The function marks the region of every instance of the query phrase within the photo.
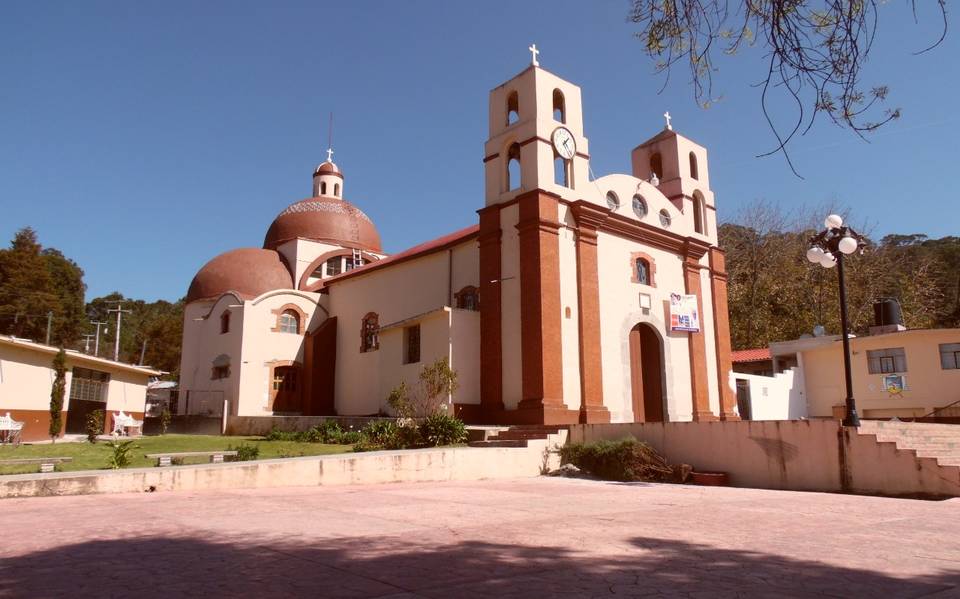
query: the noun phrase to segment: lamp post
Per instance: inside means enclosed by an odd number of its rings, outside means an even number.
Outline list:
[[[844,273],[844,256],[855,253],[864,246],[864,238],[850,227],[844,225],[840,215],[832,214],[825,219],[825,230],[810,239],[811,246],[805,255],[810,262],[818,263],[825,268],[837,267],[838,271],[840,311],[846,391],[845,403],[846,407],[845,416],[842,422],[843,426],[859,426],[860,423],[853,395],[848,332],[848,323]]]

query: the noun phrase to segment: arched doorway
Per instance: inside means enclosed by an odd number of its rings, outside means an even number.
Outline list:
[[[662,353],[663,347],[661,339],[654,327],[644,323],[638,323],[630,332],[629,337],[632,401],[634,420],[638,422],[661,422],[665,420],[665,400],[663,387],[664,373]]]

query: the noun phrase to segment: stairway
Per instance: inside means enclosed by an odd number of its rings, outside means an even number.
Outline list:
[[[515,425],[506,430],[500,432],[486,440],[469,442],[469,447],[527,447],[529,441],[546,440],[568,430],[566,426],[560,425]]]
[[[895,442],[897,449],[914,451],[917,457],[935,458],[939,466],[960,466],[960,425],[893,421],[863,420],[858,430],[859,434],[875,435],[878,442]]]

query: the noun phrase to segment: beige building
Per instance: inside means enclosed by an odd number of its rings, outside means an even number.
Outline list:
[[[112,429],[111,416],[121,411],[142,421],[148,380],[163,373],[152,369],[135,366],[87,355],[71,350],[66,350],[66,389],[63,408],[63,431],[70,433],[86,433],[86,415],[97,408],[106,411],[104,432]],[[0,415],[10,414],[13,419],[25,423],[20,438],[25,441],[49,439],[50,413],[50,398],[55,375],[51,364],[59,349],[27,340],[10,337],[0,337]]]
[[[236,249],[214,258],[197,273],[187,294],[181,374],[181,411],[203,414],[226,401],[232,415],[367,415],[385,411],[388,392],[402,381],[414,382],[423,365],[445,356],[459,375],[460,388],[449,399],[459,414],[473,422],[547,423],[735,419],[733,391],[729,385],[730,356],[724,257],[717,245],[717,220],[706,149],[673,130],[667,114],[667,126],[631,151],[632,173],[591,177],[589,143],[583,125],[580,88],[533,64],[489,93],[489,136],[484,146],[485,198],[461,198],[464,210],[477,210],[478,224],[391,256],[384,254],[376,227],[362,211],[345,199],[344,172],[329,158],[314,171],[312,196],[285,207],[269,228],[262,248]]]

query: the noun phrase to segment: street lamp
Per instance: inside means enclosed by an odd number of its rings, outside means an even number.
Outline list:
[[[825,230],[810,239],[811,246],[805,255],[810,262],[818,263],[825,268],[837,267],[838,271],[840,310],[846,390],[846,410],[842,425],[847,426],[859,426],[860,422],[857,413],[852,388],[846,297],[844,277],[844,256],[855,253],[864,246],[864,238],[850,227],[844,225],[840,215],[832,214],[825,219]]]

